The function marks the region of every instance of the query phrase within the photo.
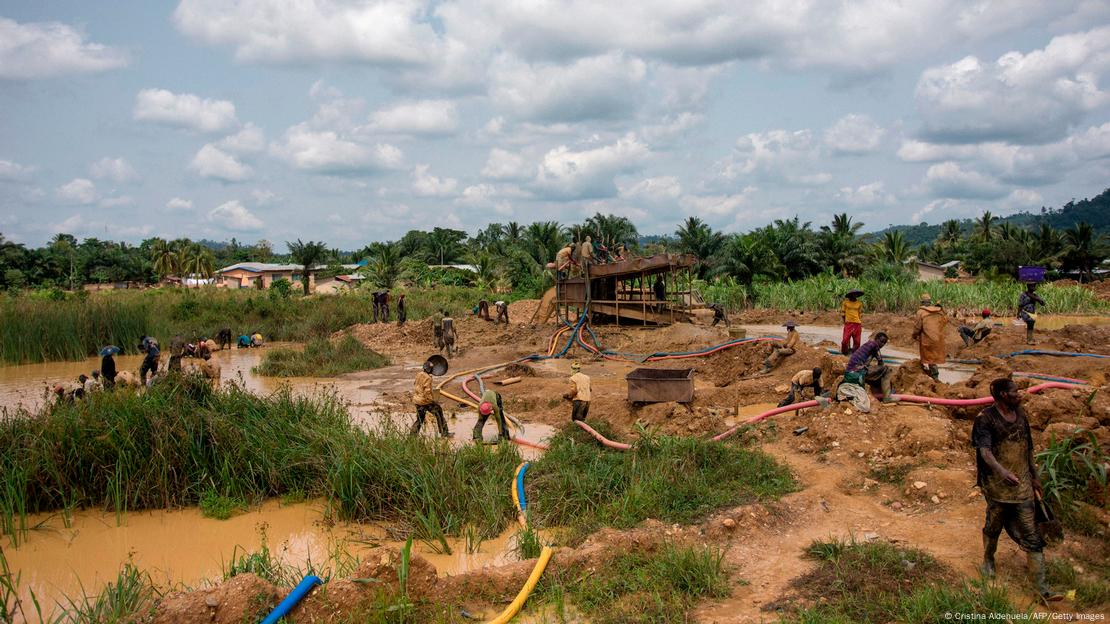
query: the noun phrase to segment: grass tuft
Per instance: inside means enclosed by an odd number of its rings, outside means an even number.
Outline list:
[[[240,511],[246,508],[247,504],[243,499],[222,495],[213,490],[207,490],[201,496],[198,504],[203,516],[221,520],[227,520]]]
[[[254,373],[266,376],[291,377],[331,377],[351,372],[380,368],[389,364],[388,358],[367,347],[352,336],[346,336],[335,342],[327,339],[319,339],[309,342],[303,350],[286,348],[271,349],[266,352],[260,365],[253,369]]]

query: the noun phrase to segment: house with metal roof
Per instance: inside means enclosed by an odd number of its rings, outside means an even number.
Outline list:
[[[255,288],[268,289],[275,280],[285,279],[299,284],[302,278],[303,266],[296,264],[285,264],[250,262],[241,262],[223,268],[217,271],[217,285],[229,288]],[[309,292],[313,292],[315,285],[315,272],[325,269],[327,265],[315,265],[309,273]],[[353,272],[360,268],[358,264],[346,264],[342,267]]]

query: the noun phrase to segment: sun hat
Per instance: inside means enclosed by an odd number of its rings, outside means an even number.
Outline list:
[[[571,367],[571,369],[575,371],[579,371],[581,368],[581,364],[578,362],[572,362]]]
[[[784,325],[784,327],[789,328],[794,328],[796,327],[796,323],[792,320],[788,320]]]

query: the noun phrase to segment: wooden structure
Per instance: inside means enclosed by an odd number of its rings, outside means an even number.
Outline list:
[[[577,267],[557,277],[555,289],[556,314],[563,320],[573,322],[582,314],[589,314],[591,323],[634,323],[660,325],[691,321],[691,309],[699,303],[697,294],[692,291],[693,269],[697,259],[694,255],[661,253],[648,257],[638,257],[609,263],[588,265],[584,271]]]

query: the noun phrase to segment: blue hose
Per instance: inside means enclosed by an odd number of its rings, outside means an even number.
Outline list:
[[[1028,350],[1019,351],[1004,355],[1000,355],[997,357],[1006,358],[1024,355],[1041,355],[1065,357],[1090,357],[1104,359],[1110,359],[1110,355],[1105,355],[1089,353],[1068,352],[1058,351],[1030,349]]]
[[[280,619],[286,615],[317,585],[322,584],[322,580],[318,577],[314,575],[308,575],[261,621],[261,624],[276,624]]]
[[[520,512],[523,513],[526,511],[527,505],[525,497],[524,481],[524,477],[528,467],[531,464],[526,462],[522,466],[517,475],[516,481],[516,485],[520,507]]]

